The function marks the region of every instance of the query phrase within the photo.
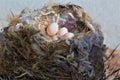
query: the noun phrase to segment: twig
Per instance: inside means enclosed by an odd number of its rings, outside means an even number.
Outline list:
[[[116,51],[120,44],[118,44],[115,48],[107,58],[105,61],[105,62],[109,60],[112,56],[115,51]]]
[[[117,72],[120,71],[120,68],[118,68],[118,69],[113,71],[113,72],[104,78],[102,79],[105,80],[109,78],[109,77],[113,75]]]
[[[22,77],[28,74],[28,72],[25,72],[20,75],[15,77],[17,79]]]

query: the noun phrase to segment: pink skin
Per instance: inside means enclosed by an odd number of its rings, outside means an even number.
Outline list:
[[[67,28],[69,32],[73,29],[76,23],[76,21],[70,21],[66,22],[60,21],[59,24],[60,26],[65,27]]]

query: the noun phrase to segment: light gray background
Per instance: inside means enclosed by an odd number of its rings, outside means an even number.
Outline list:
[[[119,45],[120,41],[120,0],[54,0],[55,3],[70,3],[68,2],[72,3],[82,6],[85,10],[95,21],[101,25],[102,30],[104,34],[105,39],[104,42],[106,44],[112,48],[115,48],[118,43]],[[31,9],[35,9],[40,8],[48,3],[49,0],[0,0],[0,25],[1,27],[6,26],[7,20],[7,16],[10,12],[10,10],[16,14],[20,13],[21,10],[27,7]],[[120,51],[120,46],[119,49]]]

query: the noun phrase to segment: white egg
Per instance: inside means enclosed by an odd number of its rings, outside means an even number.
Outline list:
[[[58,23],[54,23],[56,22],[52,23],[47,27],[47,31],[48,35],[52,36],[56,34],[58,31],[59,27]]]
[[[70,32],[67,33],[60,38],[63,40],[68,39],[72,39],[74,36],[74,34]]]
[[[52,40],[54,41],[58,40],[58,36],[57,35],[53,35],[55,36],[52,36]]]
[[[60,37],[66,34],[67,32],[68,34],[68,29],[65,27],[61,28],[58,32],[58,36]]]

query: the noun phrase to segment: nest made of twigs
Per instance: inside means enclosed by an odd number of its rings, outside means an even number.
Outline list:
[[[70,4],[55,4],[51,6],[46,6],[41,9],[36,10],[32,11],[27,9],[23,10],[20,15],[16,16],[10,17],[10,22],[8,27],[4,28],[4,30],[2,33],[2,38],[0,52],[0,73],[3,75],[11,76],[13,78],[11,79],[24,80],[76,80],[102,80],[105,76],[104,64],[103,57],[105,49],[103,43],[103,36],[101,30],[99,29],[99,25],[96,24],[87,14],[81,7],[76,5]],[[58,19],[58,23],[60,27],[64,26],[68,28],[70,32],[74,33],[75,36],[73,38],[64,40],[60,40],[53,41],[51,37],[47,34],[46,29],[47,26],[56,19]],[[55,15],[59,15],[59,19],[57,16]]]

